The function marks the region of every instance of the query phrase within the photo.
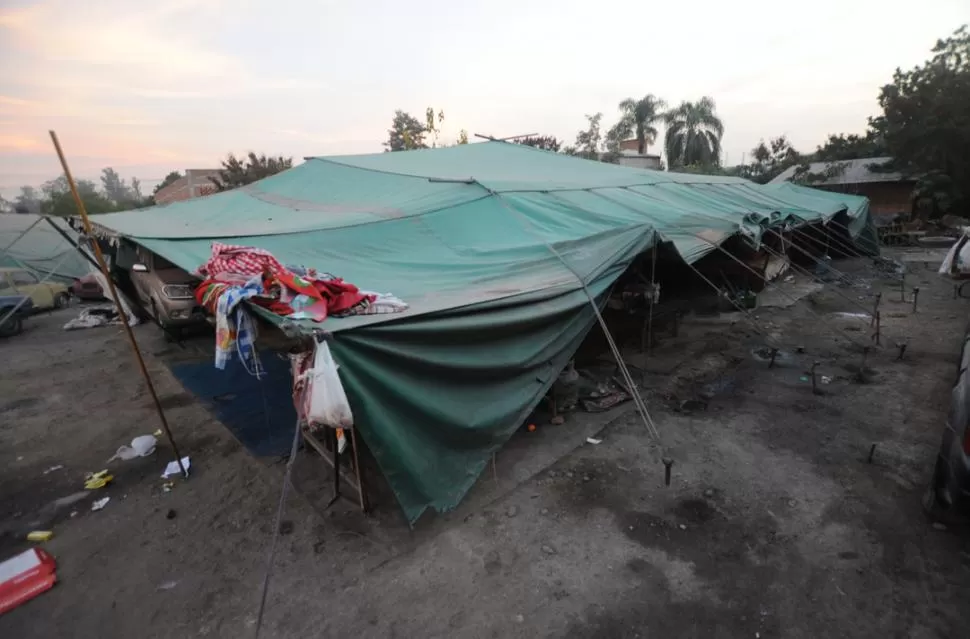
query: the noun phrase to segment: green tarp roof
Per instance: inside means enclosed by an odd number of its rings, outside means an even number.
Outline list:
[[[78,249],[49,225],[54,223],[69,237],[76,237],[75,233],[61,218],[50,218],[50,223],[33,214],[0,214],[0,266],[26,268],[42,278],[48,275],[54,280],[69,280],[88,274],[92,269],[88,262],[79,254]]]
[[[324,327],[335,333],[333,347],[361,432],[412,522],[429,506],[441,511],[454,507],[480,474],[490,454],[502,445],[537,404],[596,320],[578,278],[582,278],[594,296],[602,297],[635,256],[659,241],[671,241],[686,262],[694,262],[727,238],[742,232],[757,243],[766,224],[817,222],[846,211],[858,236],[871,226],[865,198],[759,186],[742,179],[648,171],[583,160],[508,143],[492,142],[430,150],[308,159],[304,164],[237,190],[151,209],[97,216],[100,225],[131,238],[189,271],[207,260],[212,239],[269,249],[284,263],[306,265],[340,276],[364,289],[394,293],[412,305],[406,314],[327,319]]]

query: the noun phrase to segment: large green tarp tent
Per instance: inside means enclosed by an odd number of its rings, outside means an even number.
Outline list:
[[[98,216],[99,225],[132,239],[186,269],[193,270],[208,258],[212,240],[262,247],[287,264],[301,264],[338,275],[365,289],[396,294],[412,306],[406,313],[328,319],[324,327],[334,333],[333,348],[360,430],[411,522],[429,506],[441,511],[453,508],[476,480],[491,453],[501,446],[536,406],[596,320],[583,286],[600,301],[634,257],[660,241],[671,241],[684,260],[694,262],[731,236],[742,233],[756,243],[767,224],[824,222],[841,213],[862,229],[870,225],[867,207],[796,192],[770,191],[741,179],[647,171],[573,158],[499,141],[431,150],[308,159],[304,164],[237,190],[152,209]]]
[[[76,238],[75,232],[60,218],[41,219],[37,214],[0,214],[0,267],[15,267],[26,268],[42,279],[47,276],[54,280],[69,281],[91,272],[92,268],[79,252],[75,244],[70,243],[67,238]],[[63,235],[53,228],[51,224],[57,225]]]

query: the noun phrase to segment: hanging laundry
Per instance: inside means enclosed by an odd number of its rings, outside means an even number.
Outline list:
[[[241,362],[248,372],[258,378],[262,373],[262,367],[254,345],[257,335],[256,324],[246,308],[241,305],[242,301],[260,295],[263,291],[260,276],[255,276],[242,287],[221,285],[226,287],[219,293],[215,311],[216,325],[215,366],[220,370],[225,369],[227,362],[231,360],[234,352],[239,356]],[[211,302],[211,284],[209,289],[203,292],[203,299],[208,291]]]
[[[273,272],[286,270],[280,262],[268,251],[251,246],[231,245],[213,241],[211,255],[208,261],[198,268],[198,273],[204,276],[211,277],[224,273],[228,273],[240,275],[254,275],[261,274],[267,271]]]
[[[358,287],[331,274],[300,265],[285,266],[266,250],[249,246],[230,245],[214,242],[210,258],[196,270],[207,278],[195,290],[196,301],[216,319],[215,366],[223,370],[235,352],[248,372],[258,377],[262,371],[255,345],[257,325],[243,301],[265,308],[271,312],[291,320],[310,320],[322,323],[327,317],[401,312],[408,309],[407,303],[393,295],[362,291]]]

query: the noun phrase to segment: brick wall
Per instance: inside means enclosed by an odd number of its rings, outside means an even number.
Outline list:
[[[160,190],[154,196],[156,204],[166,204],[211,194],[216,191],[209,178],[218,176],[218,170],[212,169],[188,169],[183,177]]]

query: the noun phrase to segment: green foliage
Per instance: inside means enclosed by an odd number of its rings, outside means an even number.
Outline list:
[[[561,143],[555,136],[526,136],[528,137],[518,138],[514,141],[516,143],[548,151],[559,152],[561,147]]]
[[[398,151],[427,148],[424,139],[426,132],[425,125],[411,115],[401,110],[396,110],[392,122],[392,126],[388,131],[388,141],[384,143],[386,151]]]
[[[934,193],[935,206],[944,213],[955,206],[963,214],[970,202],[970,119],[970,32],[965,24],[949,37],[938,41],[932,50],[933,55],[927,62],[908,71],[896,70],[891,83],[882,87],[878,98],[883,114],[869,122],[872,133],[885,142],[886,151],[894,158],[892,168],[924,177],[923,188]]]
[[[44,183],[41,187],[40,212],[47,215],[66,216],[78,215],[76,204],[68,184],[66,177],[62,176]],[[85,207],[86,212],[90,214],[97,214],[118,211],[119,207],[105,194],[98,190],[97,184],[89,180],[76,180],[76,186],[80,197]]]
[[[430,135],[432,148],[437,147],[441,124],[443,123],[445,115],[442,109],[436,112],[432,107],[428,107],[425,112],[425,119],[424,124],[413,116],[401,110],[396,110],[392,122],[392,126],[388,131],[388,141],[384,143],[385,151],[399,151],[429,148],[426,139]],[[461,130],[457,144],[468,144],[468,139],[467,131]]]
[[[33,186],[22,186],[18,195],[14,200],[14,208],[18,211],[23,211],[36,214],[40,213],[42,208],[41,195]]]
[[[170,185],[184,176],[178,171],[173,171],[168,174],[165,177],[159,184],[154,187],[153,191],[153,195],[158,193],[158,191]]]
[[[444,119],[444,112],[440,109],[436,116],[434,109],[430,106],[426,108],[425,121],[425,132],[432,137],[432,142],[431,147],[436,149],[438,139],[440,132],[440,126]]]
[[[597,113],[592,115],[586,114],[588,128],[577,133],[575,145],[575,155],[588,159],[599,160],[599,152],[602,140],[601,127],[602,113]]]
[[[871,129],[863,136],[852,134],[830,135],[824,144],[818,147],[812,157],[813,161],[824,161],[828,162],[849,160],[861,158],[884,156],[888,153],[884,140]]]
[[[146,201],[140,190],[140,183],[137,178],[133,178],[130,186],[112,167],[102,169],[101,181],[103,194],[110,201],[116,210],[126,210],[146,206]]]
[[[638,100],[631,98],[624,100],[618,105],[622,115],[620,119],[608,132],[606,136],[606,146],[608,151],[618,153],[620,149],[620,143],[633,135],[638,143],[638,154],[642,155],[646,153],[647,145],[654,143],[659,132],[653,125],[661,120],[663,116],[663,110],[666,106],[665,102],[652,94],[648,94]]]
[[[249,152],[243,159],[236,158],[231,152],[223,162],[218,177],[209,179],[218,191],[225,191],[240,187],[270,176],[292,167],[292,158],[286,158],[282,156],[270,157]]]
[[[770,139],[767,144],[763,140],[751,151],[752,157],[751,163],[737,167],[735,174],[760,184],[765,184],[792,166],[802,165],[806,160],[795,150],[785,135]]]
[[[722,121],[716,116],[714,99],[705,96],[695,103],[685,101],[675,108],[667,112],[664,117],[667,127],[665,139],[665,148],[669,165],[673,168],[695,165],[716,167],[720,165],[721,140],[723,136],[724,128]]]

